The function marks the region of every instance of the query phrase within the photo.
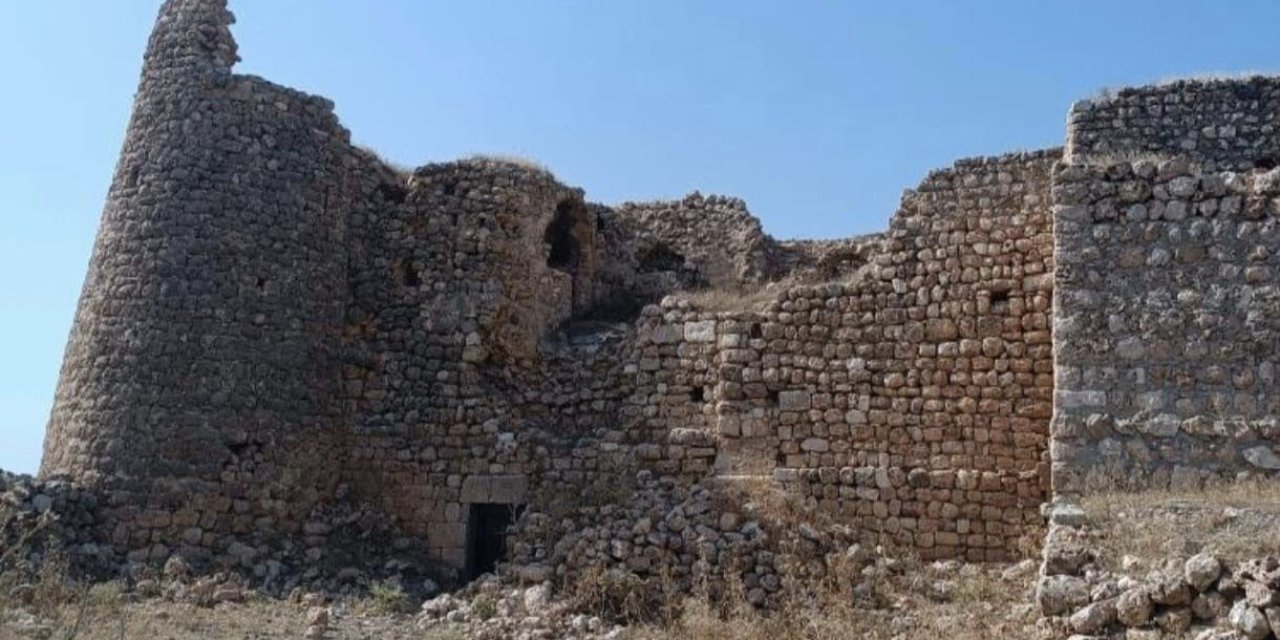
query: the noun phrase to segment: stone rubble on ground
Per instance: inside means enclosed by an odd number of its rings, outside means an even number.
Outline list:
[[[1280,636],[1280,556],[1271,555],[1229,564],[1213,553],[1202,550],[1183,559],[1171,558],[1143,575],[1132,558],[1121,569],[1136,576],[1110,573],[1097,553],[1096,530],[1081,510],[1070,526],[1052,521],[1046,539],[1036,594],[1041,616],[1040,632],[1044,638],[1091,638],[1178,637],[1191,632],[1197,640],[1264,640]]]

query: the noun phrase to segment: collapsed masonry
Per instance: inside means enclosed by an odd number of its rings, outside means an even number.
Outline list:
[[[1274,393],[1280,287],[1276,286],[1280,79],[1186,82],[1134,90],[1072,107],[1066,148],[961,161],[906,193],[885,234],[838,241],[781,242],[767,236],[739,199],[693,194],[679,201],[601,206],[537,168],[484,159],[427,165],[405,175],[351,144],[329,101],[231,72],[238,57],[224,0],[167,0],[149,44],[139,90],[69,341],[48,431],[41,474],[93,492],[105,540],[134,559],[230,560],[248,566],[276,540],[301,539],[310,559],[326,553],[330,525],[314,521],[316,511],[352,502],[386,515],[432,559],[466,577],[510,558],[536,579],[596,563],[652,574],[701,564],[738,572],[762,595],[774,581],[749,504],[732,498],[746,484],[784,488],[865,543],[901,546],[927,558],[1010,559],[1043,534],[1041,507],[1052,493],[1188,482],[1280,470],[1280,394]]]

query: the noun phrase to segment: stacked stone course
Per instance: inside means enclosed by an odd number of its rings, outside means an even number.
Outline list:
[[[1256,76],[1237,80],[1178,80],[1154,86],[1124,89],[1112,95],[1076,102],[1069,113],[1066,154],[1072,162],[1096,162],[1119,156],[1133,158],[1147,154],[1181,158],[1202,166],[1207,171],[1252,169],[1259,163],[1273,167],[1280,161],[1280,141],[1275,125],[1280,119],[1280,86],[1274,77]]]

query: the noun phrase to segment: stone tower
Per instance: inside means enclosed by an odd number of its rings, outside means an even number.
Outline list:
[[[292,509],[291,486],[304,486],[283,469],[323,469],[324,451],[342,408],[338,334],[345,302],[345,226],[348,134],[338,123],[330,102],[231,71],[238,49],[228,29],[234,20],[224,0],[166,0],[151,36],[124,145],[110,188],[66,351],[46,439],[41,474],[159,501],[228,495],[279,510]],[[314,456],[315,463],[298,464],[300,456]]]

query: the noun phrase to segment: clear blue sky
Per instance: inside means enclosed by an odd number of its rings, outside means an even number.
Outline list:
[[[476,152],[514,153],[537,159],[598,202],[677,197],[691,190],[738,195],[777,237],[835,237],[884,229],[902,189],[914,186],[927,171],[962,157],[1060,145],[1067,106],[1105,86],[1133,85],[1202,71],[1280,70],[1280,2],[1270,0],[880,1],[630,0],[232,0],[243,61],[237,70],[330,97],[355,139],[408,166]],[[0,58],[6,61],[0,116],[0,469],[34,472],[60,361],[158,0],[0,1]]]

